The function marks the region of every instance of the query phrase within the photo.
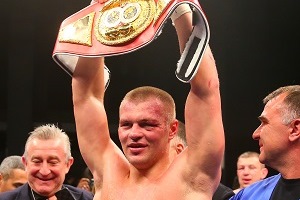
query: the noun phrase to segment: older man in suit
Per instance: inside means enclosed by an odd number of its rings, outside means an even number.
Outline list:
[[[73,163],[74,160],[71,154],[70,140],[66,133],[54,125],[43,125],[32,131],[26,142],[24,155],[22,157],[22,161],[25,166],[28,182],[22,186],[14,190],[2,193],[0,196],[0,200],[93,200],[93,194],[84,190],[68,185],[63,184],[65,177]]]

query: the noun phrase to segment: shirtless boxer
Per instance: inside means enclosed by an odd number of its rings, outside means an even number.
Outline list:
[[[81,153],[94,178],[95,190],[94,200],[164,200],[168,199],[177,200],[188,200],[193,199],[210,200],[220,181],[221,175],[221,163],[225,144],[221,110],[221,104],[218,75],[213,56],[209,46],[206,49],[197,72],[190,82],[191,88],[186,100],[185,115],[186,133],[188,148],[173,160],[169,152],[171,140],[176,133],[178,126],[175,113],[175,102],[169,94],[159,89],[151,87],[140,87],[129,92],[121,102],[119,110],[119,124],[118,133],[121,144],[122,150],[116,145],[110,137],[106,112],[104,106],[104,58],[80,58],[73,75],[72,84],[74,111],[78,140]],[[182,15],[174,21],[179,41],[181,52],[192,30],[192,14],[189,12]]]

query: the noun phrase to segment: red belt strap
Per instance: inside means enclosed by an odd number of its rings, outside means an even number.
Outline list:
[[[114,56],[129,53],[139,49],[151,43],[161,32],[166,21],[180,4],[187,3],[193,7],[194,15],[194,28],[177,65],[175,73],[178,79],[184,82],[189,82],[193,77],[198,68],[200,62],[204,51],[208,43],[210,35],[209,26],[205,16],[197,0],[177,0],[173,1],[169,0],[112,0],[105,3],[97,3],[90,5],[67,18],[61,24],[53,53],[53,60],[68,73],[72,75],[76,66],[79,57],[89,57]]]

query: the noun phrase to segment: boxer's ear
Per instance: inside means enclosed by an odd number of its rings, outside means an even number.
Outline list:
[[[178,131],[178,120],[174,120],[170,125],[170,129],[169,136],[170,139],[174,138]]]

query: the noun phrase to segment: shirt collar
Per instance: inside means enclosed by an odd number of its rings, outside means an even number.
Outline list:
[[[60,190],[55,193],[55,197],[56,196],[58,200],[74,200],[74,197],[73,196],[68,189],[68,188],[63,185],[61,190]],[[43,196],[34,191],[30,188],[32,194],[33,200],[48,200],[48,197]]]

